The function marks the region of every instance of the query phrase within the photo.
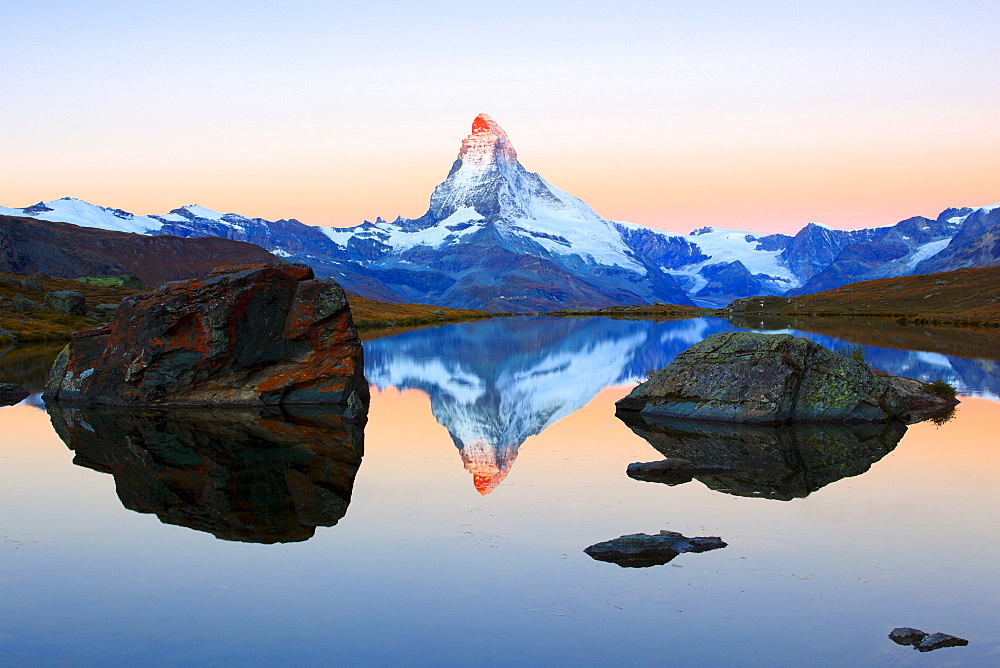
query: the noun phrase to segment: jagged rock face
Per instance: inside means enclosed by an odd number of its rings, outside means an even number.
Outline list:
[[[924,257],[933,257],[946,247],[959,229],[961,217],[952,215],[955,210],[948,209],[935,220],[917,216],[900,222],[893,226],[869,230],[843,246],[826,266],[815,273],[799,288],[792,290],[787,294],[800,295],[823,291],[843,286],[857,281],[912,274]]]
[[[817,424],[782,426],[744,425],[676,420],[645,419],[634,413],[622,413],[618,416],[638,435],[664,456],[683,463],[672,474],[655,481],[673,485],[697,480],[711,489],[737,496],[783,500],[802,498],[836,481],[861,474],[894,449],[906,431],[906,426],[898,421],[881,424]]]
[[[314,279],[312,270],[302,265],[251,265],[218,270],[207,278],[166,284],[150,294],[129,297],[122,302],[111,325],[77,333],[54,365],[46,393],[57,401],[81,401],[110,404],[211,405],[344,404],[357,414],[366,411],[369,389],[364,377],[362,350],[342,288],[332,281]]]
[[[852,243],[870,240],[874,231],[870,229],[850,231],[836,230],[811,223],[796,234],[783,251],[782,256],[795,274],[807,280],[828,266],[842,249]]]
[[[446,181],[436,187],[431,197],[430,206],[425,218],[437,222],[444,220],[463,207],[475,209],[483,218],[502,214],[529,215],[526,194],[544,192],[544,185],[537,176],[527,173],[518,161],[516,153],[504,130],[485,114],[480,114],[473,122],[471,134],[463,141],[459,155],[448,174]]]
[[[907,256],[910,249],[905,244],[868,241],[848,245],[839,253],[831,264],[815,275],[804,285],[790,294],[801,295],[833,289],[862,279],[858,277],[873,278],[882,276],[875,276],[886,264]]]
[[[753,276],[741,262],[735,260],[734,262],[703,267],[699,273],[708,279],[708,283],[696,293],[697,298],[708,299],[723,297],[725,302],[729,302],[734,295],[755,294],[762,294],[765,290],[759,279]]]
[[[666,269],[680,269],[687,266],[707,261],[712,258],[703,252],[697,244],[683,237],[666,235],[659,231],[647,228],[640,228],[619,224],[615,225],[628,247],[640,255]]]
[[[298,407],[293,410],[269,409],[253,411],[243,409],[127,412],[106,407],[80,407],[55,404],[47,408],[56,431],[75,455],[74,464],[114,475],[116,491],[124,507],[137,512],[154,514],[163,522],[210,533],[221,539],[260,543],[303,541],[313,536],[317,526],[334,526],[345,514],[351,499],[354,480],[363,456],[363,425],[347,419],[336,408]]]
[[[835,353],[815,343],[788,335],[770,335],[747,332],[730,332],[713,335],[678,355],[669,365],[653,374],[617,404],[620,411],[640,411],[645,416],[759,424],[783,424],[795,422],[883,422],[906,417],[908,409],[899,395],[885,380],[875,375],[866,364]]]
[[[918,264],[913,273],[932,273],[970,267],[984,267],[1000,265],[1000,204],[992,207],[985,207],[957,217],[952,220],[961,220],[961,226],[948,245],[942,251]]]

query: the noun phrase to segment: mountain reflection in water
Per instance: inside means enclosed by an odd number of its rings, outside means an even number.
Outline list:
[[[671,361],[677,354],[711,334],[739,329],[723,319],[709,318],[663,321],[596,318],[516,317],[418,329],[365,342],[365,368],[368,381],[377,388],[420,389],[429,395],[433,415],[448,431],[479,493],[488,494],[507,476],[523,441],[584,406],[605,387],[635,383]],[[970,393],[1000,395],[1000,374],[991,360],[957,358],[924,351],[866,347],[866,358],[876,367],[887,372],[928,381],[941,378]],[[793,330],[789,332],[837,350],[846,347],[841,339]]]
[[[104,408],[68,407],[50,404],[48,408],[55,431],[75,454],[74,464],[113,475],[120,500],[125,507],[136,512],[154,514],[163,522],[208,532],[223,540],[263,543],[302,541],[314,536],[316,526],[333,526],[345,515],[363,453],[363,426],[344,420],[337,410],[325,407],[288,410],[204,410],[128,412]]]
[[[686,460],[692,469],[725,468],[727,473],[686,473],[679,468],[667,484],[680,484],[696,479],[711,489],[733,495],[785,500],[803,497],[841,479],[862,474],[896,447],[908,428],[897,421],[884,424],[816,424],[773,427],[674,420],[647,420],[636,414],[623,414],[619,416],[633,431],[666,457]]]
[[[449,432],[479,493],[488,495],[507,475],[523,441],[584,406],[604,387],[631,382],[672,359],[677,354],[713,332],[729,328],[724,322],[698,319],[667,323],[648,321],[625,322],[601,318],[570,319],[521,316],[417,330],[365,342],[365,374],[371,384],[379,388],[419,389],[429,394],[433,415]]]

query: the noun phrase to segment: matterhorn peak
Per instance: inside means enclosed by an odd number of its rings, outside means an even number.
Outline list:
[[[498,162],[514,165],[518,162],[516,153],[505,132],[490,116],[481,112],[474,120],[472,124],[472,132],[463,142],[456,164],[456,168],[466,167],[481,170],[486,169]]]

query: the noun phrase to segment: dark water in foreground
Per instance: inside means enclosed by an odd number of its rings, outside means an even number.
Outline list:
[[[364,431],[328,411],[249,413],[234,411],[126,414],[85,410],[41,411],[38,396],[0,411],[0,587],[0,663],[147,664],[212,663],[466,664],[985,665],[1000,662],[1000,633],[993,622],[1000,583],[995,564],[1000,548],[999,374],[996,362],[916,351],[868,348],[868,359],[889,373],[953,382],[967,395],[953,419],[941,425],[766,430],[692,425],[627,425],[615,418],[613,404],[638,380],[708,334],[733,328],[721,320],[667,322],[517,318],[411,331],[366,342],[366,374],[376,391]],[[725,539],[726,548],[680,555],[664,565],[633,569],[593,560],[582,549],[622,534],[664,530]],[[664,484],[627,478],[628,463],[681,456],[704,466],[723,465],[736,472],[699,474]],[[965,636],[971,645],[920,654],[885,638],[895,625]],[[36,390],[49,350],[0,358],[0,375]],[[835,349],[845,345],[833,338],[803,334]]]

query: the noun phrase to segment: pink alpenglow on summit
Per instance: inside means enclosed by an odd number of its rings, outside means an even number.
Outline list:
[[[516,165],[518,161],[516,153],[509,139],[503,129],[487,114],[481,113],[474,120],[472,126],[472,133],[463,142],[458,158],[466,168],[484,169],[498,159],[510,165]]]

